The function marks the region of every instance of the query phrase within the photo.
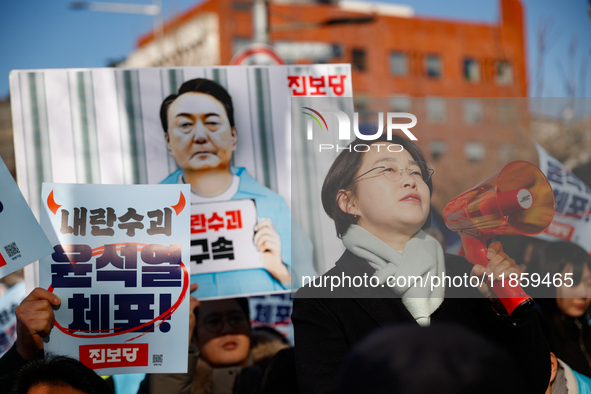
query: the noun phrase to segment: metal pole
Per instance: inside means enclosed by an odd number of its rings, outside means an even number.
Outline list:
[[[266,0],[255,0],[253,4],[253,42],[257,43],[268,44],[269,40],[268,15],[268,5]]]

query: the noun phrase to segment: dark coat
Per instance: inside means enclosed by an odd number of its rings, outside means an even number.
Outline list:
[[[12,380],[17,372],[28,362],[22,358],[17,351],[15,342],[8,352],[5,353],[0,359],[0,389],[0,393],[5,392],[1,390],[6,388],[7,392],[12,383]],[[39,352],[38,358],[43,358],[45,353]]]
[[[359,288],[347,292],[313,287],[308,285],[297,292],[292,315],[295,333],[296,364],[300,391],[307,394],[332,392],[338,371],[353,346],[375,329],[394,323],[417,323],[400,299],[392,297],[393,292],[389,287]],[[548,346],[540,331],[535,314],[530,312],[516,324],[511,323],[507,318],[500,316],[491,309],[490,302],[481,296],[476,288],[460,289],[446,286],[446,297],[440,307],[431,316],[431,325],[443,322],[457,323],[480,334],[494,343],[505,348],[519,365],[528,384],[528,393],[544,393],[550,381],[550,358]],[[372,276],[375,270],[365,261],[347,250],[332,269],[323,276]],[[462,276],[471,271],[472,266],[466,259],[445,253],[446,275]],[[473,298],[452,298],[468,295]],[[329,296],[342,298],[321,298]]]
[[[551,349],[555,354],[559,358],[574,370],[591,378],[591,328],[587,313],[579,318],[574,318],[566,316],[556,310],[547,314],[546,310],[540,310],[540,320],[546,331],[545,333],[550,343]],[[545,301],[555,303],[555,299],[546,299]]]

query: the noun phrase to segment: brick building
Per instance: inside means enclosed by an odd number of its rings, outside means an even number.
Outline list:
[[[524,16],[521,0],[499,0],[499,20],[495,23],[480,23],[417,17],[409,6],[347,1],[276,0],[267,2],[268,10],[269,41],[289,63],[351,63],[356,107],[361,120],[371,124],[376,112],[382,110],[412,112],[420,120],[414,129],[419,137],[419,144],[436,170],[434,204],[440,211],[449,199],[501,168],[503,164],[516,159],[536,160],[528,129],[527,85]],[[165,23],[162,36],[151,32],[138,39],[137,49],[120,66],[131,67],[229,64],[235,53],[253,40],[253,0],[210,0],[201,2]],[[293,48],[294,42],[309,46],[314,43],[333,49],[315,57],[281,51],[281,47]],[[387,97],[386,101],[371,98]]]
[[[333,63],[351,63],[353,67],[353,87],[356,94],[377,97],[405,94],[410,96],[481,97],[525,97],[527,93],[523,15],[522,5],[519,0],[500,0],[500,20],[495,24],[462,22],[414,17],[411,8],[385,5],[377,7],[369,3],[343,1],[332,4],[316,4],[312,2],[273,1],[268,4],[270,41],[275,44],[286,42],[314,42],[332,44],[336,49],[331,57],[321,60]],[[252,1],[242,0],[211,0],[202,2],[167,22],[164,27],[164,37],[156,37],[152,31],[138,40],[137,48],[121,66],[130,67],[229,64],[236,51],[252,40],[253,32]],[[310,63],[314,60],[303,57],[294,61],[298,63]]]

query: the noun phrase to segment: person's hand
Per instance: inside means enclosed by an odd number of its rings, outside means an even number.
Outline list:
[[[481,294],[492,301],[496,310],[504,311],[504,308],[494,293],[490,285],[490,275],[493,274],[493,281],[496,282],[500,282],[502,278],[507,279],[514,273],[518,275],[521,273],[520,268],[516,265],[515,261],[508,256],[503,252],[503,248],[501,243],[497,241],[491,243],[488,249],[487,256],[489,263],[486,268],[480,265],[475,265],[471,272],[471,276],[476,276],[480,278],[485,274],[485,279],[479,289]]]
[[[189,322],[189,347],[193,338],[197,320],[194,312],[196,308],[200,307],[200,301],[196,298],[190,295],[190,304],[189,309],[190,307]],[[194,292],[198,288],[198,284],[195,283],[190,285],[190,293]]]
[[[281,259],[281,240],[278,234],[273,227],[271,220],[267,219],[262,219],[255,227],[254,244],[261,254],[262,263],[266,270],[276,279],[280,282],[286,284],[290,282],[291,278],[290,273],[288,269]]]
[[[47,337],[53,327],[55,318],[52,306],[57,306],[61,304],[60,298],[54,294],[42,288],[36,288],[27,296],[15,310],[17,321],[17,335],[16,348],[18,353],[23,359],[28,360],[36,356],[38,353],[43,351],[43,338]]]

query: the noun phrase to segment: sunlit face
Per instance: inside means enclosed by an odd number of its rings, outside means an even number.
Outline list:
[[[237,301],[233,299],[204,301],[199,308],[197,326],[197,345],[199,349],[201,357],[213,367],[239,366],[245,364],[250,350],[250,328],[249,323],[245,315]],[[246,321],[245,325],[232,327],[231,321],[240,315]],[[212,332],[211,329],[212,324],[207,323],[223,320],[219,332]]]
[[[181,95],[172,102],[168,109],[168,131],[166,135],[169,150],[182,170],[187,171],[196,171],[212,169],[229,169],[232,156],[237,144],[237,134],[235,128],[231,126],[225,109],[221,102],[210,95],[201,93],[189,92]]]
[[[363,176],[357,180],[356,191],[348,205],[348,213],[359,216],[357,224],[377,236],[382,232],[395,232],[412,236],[419,230],[428,218],[430,203],[430,194],[427,184],[413,179],[408,173],[404,173],[399,181],[392,181],[386,178],[384,171],[390,171],[387,169],[377,169]],[[400,168],[417,170],[414,160],[406,150],[399,152],[389,152],[383,144],[378,148],[374,143],[369,151],[363,154],[362,163],[356,175],[361,175],[375,167],[391,163]]]
[[[561,313],[567,316],[575,318],[582,316],[589,307],[591,303],[591,272],[585,263],[580,282],[575,286],[568,287],[564,284],[556,289],[557,293],[556,304]],[[573,272],[573,265],[568,263],[562,272],[562,278],[565,278],[564,274]]]

